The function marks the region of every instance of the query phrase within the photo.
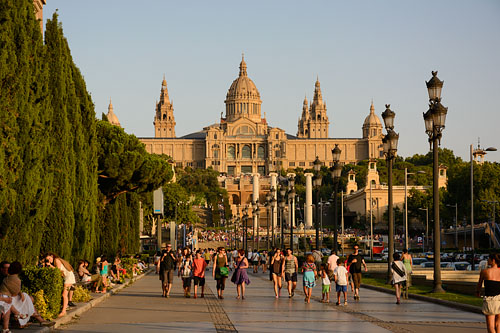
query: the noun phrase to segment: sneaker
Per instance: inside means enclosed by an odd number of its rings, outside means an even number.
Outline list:
[[[77,306],[72,302],[70,300],[68,303],[68,306],[73,307]]]
[[[346,299],[344,302],[344,306],[348,305],[348,303]]]
[[[204,294],[202,293],[200,297],[200,298],[204,298]]]

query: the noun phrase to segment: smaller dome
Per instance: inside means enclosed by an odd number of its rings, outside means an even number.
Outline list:
[[[375,113],[374,110],[374,106],[372,101],[370,108],[370,114],[366,117],[364,121],[363,126],[382,126],[382,124],[379,118]]]
[[[113,106],[110,98],[110,102],[108,108],[107,118],[109,122],[113,125],[115,125],[121,127],[121,125],[118,119],[113,110]]]

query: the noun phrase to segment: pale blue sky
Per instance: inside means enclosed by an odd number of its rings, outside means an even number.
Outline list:
[[[425,81],[430,79],[432,70],[438,70],[440,79],[445,80],[442,104],[449,108],[442,144],[467,160],[469,145],[481,137],[482,146],[500,146],[500,0],[356,1],[211,1],[49,0],[44,10],[46,20],[57,8],[76,63],[81,69],[99,115],[107,110],[108,100],[112,98],[115,112],[126,131],[141,137],[154,135],[153,124],[155,102],[159,97],[162,78],[165,73],[170,97],[174,102],[177,135],[181,136],[198,130],[219,120],[227,90],[237,74],[242,51],[248,66],[248,74],[259,89],[269,124],[295,135],[304,95],[312,99],[315,79],[319,76],[330,122],[330,137],[361,137],[361,127],[373,97],[376,113],[380,116],[387,102],[396,113],[395,130],[400,133],[400,154],[406,156],[429,151],[422,114],[428,108]],[[500,151],[487,154],[487,160],[500,161]]]

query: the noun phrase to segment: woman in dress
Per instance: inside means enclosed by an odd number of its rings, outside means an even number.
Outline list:
[[[407,249],[403,249],[403,251],[402,260],[405,267],[407,280],[406,283],[405,287],[403,291],[403,298],[408,299],[408,289],[411,285],[411,281],[412,265],[413,265],[412,258],[411,254],[409,254]]]
[[[303,286],[305,297],[304,301],[309,304],[312,292],[312,288],[316,286],[315,280],[317,276],[316,266],[314,263],[314,258],[312,254],[308,254],[302,267],[303,277]]]
[[[489,268],[483,269],[480,273],[479,279],[476,290],[476,296],[480,296],[481,289],[484,281],[484,288],[485,294],[483,300],[483,304],[482,311],[486,318],[487,330],[489,333],[500,332],[497,328],[500,327],[500,254],[489,254],[488,263]]]
[[[65,316],[68,304],[72,304],[71,300],[73,292],[71,288],[76,282],[76,281],[72,266],[65,260],[59,257],[57,254],[49,252],[45,257],[46,258],[47,266],[52,267],[58,268],[60,270],[64,280],[64,285],[62,295],[63,301],[61,313],[60,312],[59,317]]]
[[[406,284],[407,278],[406,269],[404,264],[401,260],[400,253],[394,253],[393,256],[394,261],[391,266],[392,279],[392,283],[395,288],[396,297],[397,301],[396,304],[400,304],[400,300],[401,290]]]
[[[274,290],[276,299],[278,299],[280,295],[282,286],[282,279],[284,268],[284,257],[280,249],[276,249],[276,250],[271,260],[271,264],[270,269],[272,272],[272,277],[274,286]]]
[[[223,294],[225,287],[225,282],[227,278],[227,274],[225,272],[221,272],[221,269],[228,267],[228,262],[226,254],[225,248],[219,247],[214,257],[213,262],[213,276],[217,283],[216,287],[217,287],[218,299],[224,299]]]
[[[245,256],[245,251],[241,248],[238,252],[238,256],[235,260],[235,270],[231,279],[232,282],[236,284],[237,292],[237,299],[239,299],[241,294],[241,299],[245,299],[245,284],[250,284],[250,281],[248,277],[246,269],[250,266],[247,259]]]
[[[21,328],[26,326],[31,317],[34,317],[42,326],[53,326],[55,323],[43,319],[38,313],[34,307],[32,298],[28,294],[21,292],[21,282],[19,275],[22,271],[22,264],[16,261],[10,264],[8,271],[8,276],[4,279],[0,285],[0,305],[3,310],[4,319],[3,322],[3,332],[10,332],[8,328],[9,318],[10,313],[14,314],[14,318],[18,321]]]

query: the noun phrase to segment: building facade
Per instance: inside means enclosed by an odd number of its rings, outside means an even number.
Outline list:
[[[353,163],[370,158],[381,157],[382,127],[379,117],[374,114],[373,102],[369,113],[362,126],[362,136],[357,138],[329,138],[329,123],[326,104],[323,99],[319,79],[315,84],[313,100],[310,104],[304,99],[296,136],[288,134],[281,128],[270,126],[262,115],[260,94],[254,82],[248,77],[246,61],[242,59],[239,68],[239,75],[232,83],[225,97],[225,115],[221,117],[220,122],[203,128],[201,131],[178,137],[176,136],[175,127],[174,108],[169,99],[166,80],[164,78],[161,86],[160,99],[156,106],[156,111],[153,123],[155,136],[139,138],[145,145],[147,151],[151,153],[169,155],[178,167],[212,168],[229,177],[234,176],[257,173],[263,176],[277,170],[300,167],[305,169],[311,168],[316,156],[322,161],[327,161],[325,165],[331,165],[331,151],[337,143],[342,151],[341,163]]]

